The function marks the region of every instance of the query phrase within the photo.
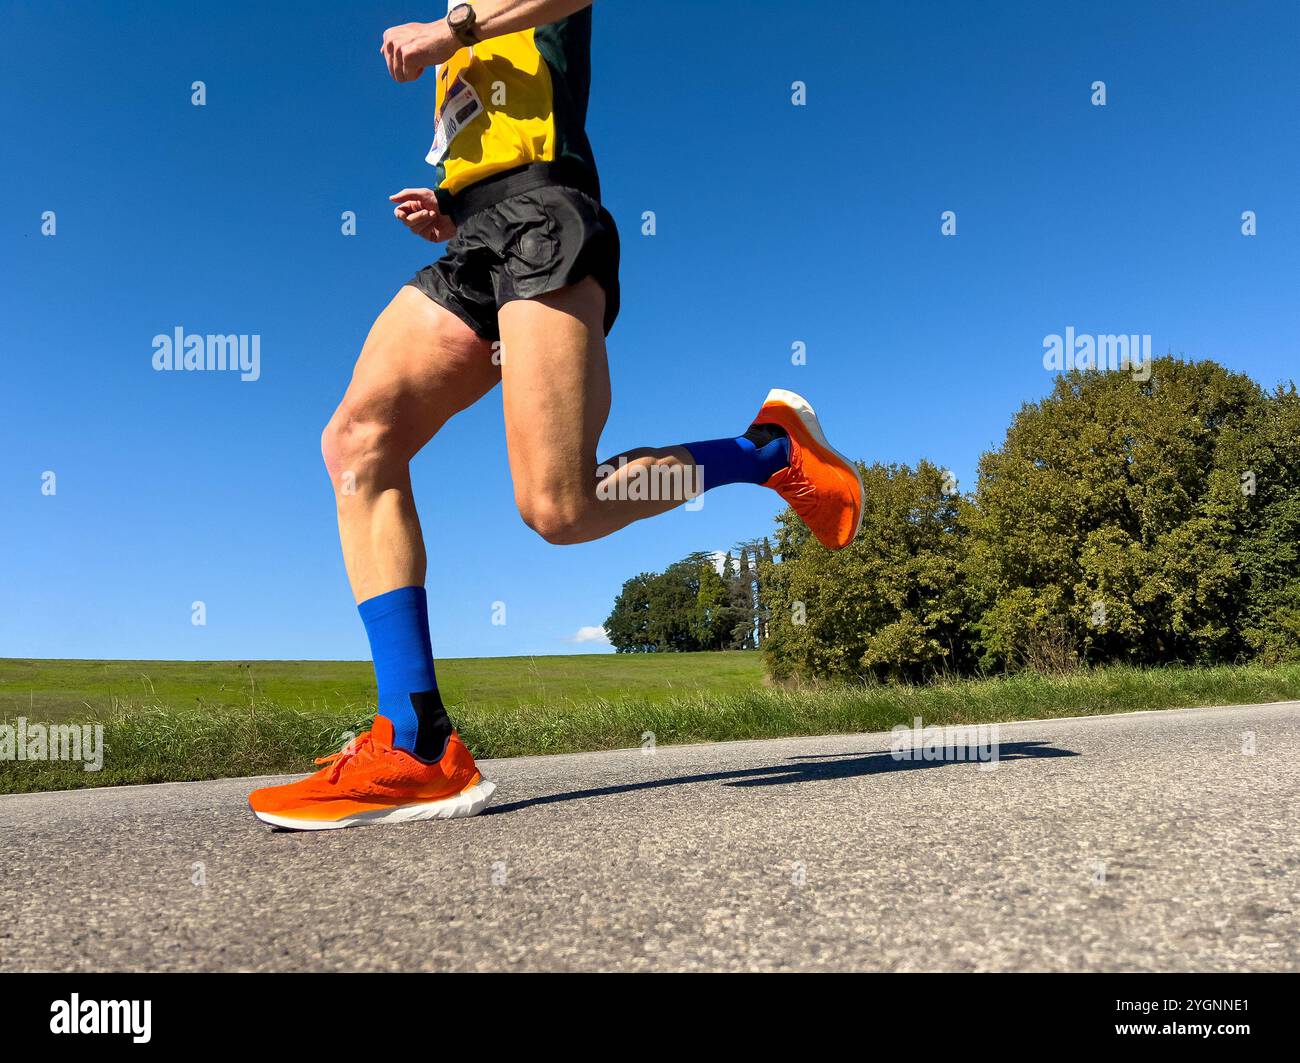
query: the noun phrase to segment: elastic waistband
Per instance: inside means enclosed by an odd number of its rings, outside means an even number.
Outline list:
[[[471,215],[513,196],[548,186],[561,186],[577,189],[599,200],[599,184],[594,174],[584,165],[562,161],[529,164],[489,176],[454,194],[448,193],[441,189],[435,190],[440,210],[449,216],[459,226]]]

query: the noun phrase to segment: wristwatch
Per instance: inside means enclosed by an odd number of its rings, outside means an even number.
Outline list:
[[[448,26],[452,33],[461,44],[469,48],[480,42],[481,38],[475,32],[476,17],[474,9],[469,3],[462,3],[449,10],[446,20]]]

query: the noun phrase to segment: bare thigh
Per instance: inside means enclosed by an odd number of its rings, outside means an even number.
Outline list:
[[[584,522],[595,496],[598,442],[610,410],[610,383],[603,329],[604,291],[590,277],[566,289],[534,299],[506,302],[497,315],[502,337],[502,382],[508,452],[516,501],[526,522],[546,537],[561,540],[566,530]]]
[[[524,520],[548,541],[558,544],[587,542],[609,534],[633,522],[668,511],[688,499],[686,472],[694,470],[694,459],[684,447],[637,448],[597,464],[597,446],[610,409],[610,382],[603,329],[604,292],[591,278],[536,299],[512,301],[501,308],[498,318],[503,338],[503,391],[508,449],[516,501]]]
[[[402,288],[375,322],[359,356],[350,385],[322,435],[322,451],[335,489],[341,545],[354,596],[360,602],[399,587],[424,585],[425,551],[411,488],[409,461],[452,416],[484,396],[501,377],[490,344],[478,337],[463,321],[410,286]]]
[[[352,441],[378,444],[386,456],[400,455],[408,460],[457,412],[470,406],[494,387],[501,376],[500,366],[494,362],[491,344],[477,336],[461,319],[411,286],[402,287],[374,323],[355,366],[351,381],[326,433],[370,437]]]

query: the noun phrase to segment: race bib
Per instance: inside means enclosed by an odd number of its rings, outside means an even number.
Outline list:
[[[458,75],[448,91],[436,119],[434,140],[425,161],[436,166],[444,160],[456,135],[483,110],[483,104],[472,86]]]

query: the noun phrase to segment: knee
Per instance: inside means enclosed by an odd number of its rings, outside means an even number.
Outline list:
[[[369,474],[388,465],[405,460],[391,428],[378,418],[366,414],[364,408],[353,405],[345,399],[324,428],[321,438],[322,457],[331,479],[337,487],[345,477],[351,477],[354,485]]]
[[[591,538],[590,529],[591,508],[585,499],[569,498],[545,492],[532,492],[515,496],[522,520],[550,544],[567,545],[584,542]]]

